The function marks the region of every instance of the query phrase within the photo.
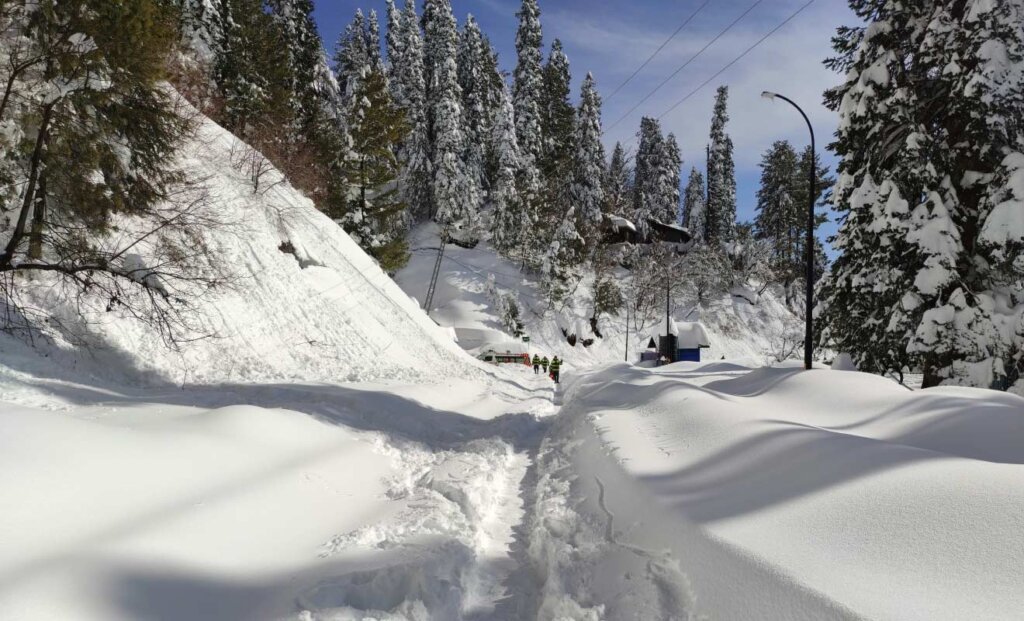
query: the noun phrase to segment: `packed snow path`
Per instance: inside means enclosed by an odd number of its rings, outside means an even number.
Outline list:
[[[139,619],[505,619],[514,608],[512,582],[520,559],[512,552],[524,511],[521,484],[554,409],[551,382],[530,372],[500,372],[487,381],[452,380],[439,385],[238,384],[141,391],[35,376],[0,365],[0,495],[17,500],[0,513],[0,618]]]

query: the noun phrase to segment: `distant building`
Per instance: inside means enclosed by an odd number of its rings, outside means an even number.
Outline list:
[[[676,244],[680,247],[676,251],[683,252],[688,250],[692,237],[688,230],[678,225],[662,223],[652,219],[647,222],[649,232],[646,237],[641,237],[634,223],[622,217],[605,214],[602,225],[603,242],[607,244],[625,243],[636,244],[647,244],[658,242]]]

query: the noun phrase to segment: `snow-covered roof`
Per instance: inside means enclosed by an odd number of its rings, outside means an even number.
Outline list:
[[[693,349],[703,347],[710,347],[710,342],[705,328],[700,322],[682,322],[677,325],[677,338],[678,336],[677,348],[684,349]]]
[[[634,224],[630,221],[621,217],[613,215],[606,215],[613,228],[617,229],[627,229],[633,232],[637,230]]]

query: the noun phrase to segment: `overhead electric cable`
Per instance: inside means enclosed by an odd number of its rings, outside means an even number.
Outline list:
[[[701,5],[691,14],[686,19],[636,70],[609,95],[605,99],[605,103],[610,100],[617,94],[645,68],[688,24],[712,1],[710,0],[705,0],[705,2]]]
[[[673,106],[657,117],[660,120],[673,111],[717,77],[723,73],[783,27],[791,21],[804,10],[809,6],[815,2],[815,0],[810,0],[798,9],[783,21],[719,70],[677,102]]]
[[[640,101],[629,110],[604,131],[606,133],[612,130],[641,106],[684,69],[700,56],[705,51],[729,31],[764,0],[756,0],[751,6],[706,44],[652,90]]]

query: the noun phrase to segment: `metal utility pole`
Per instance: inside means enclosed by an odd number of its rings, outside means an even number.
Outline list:
[[[629,362],[629,306],[628,301],[625,307],[625,315],[626,323],[625,321],[626,332],[624,360],[625,362]]]
[[[816,177],[815,139],[812,125],[803,110],[791,99],[773,92],[765,91],[761,95],[769,100],[780,99],[790,104],[798,111],[805,121],[809,130],[811,139],[811,155],[809,169],[809,190],[805,252],[806,256],[806,269],[805,273],[806,289],[804,365],[807,370],[812,369],[813,303],[814,243],[814,231],[815,219],[814,208],[817,196],[815,191]]]
[[[448,224],[441,231],[438,254],[432,274],[424,304],[424,309],[429,316],[438,278],[441,267],[444,252],[448,239]]]

